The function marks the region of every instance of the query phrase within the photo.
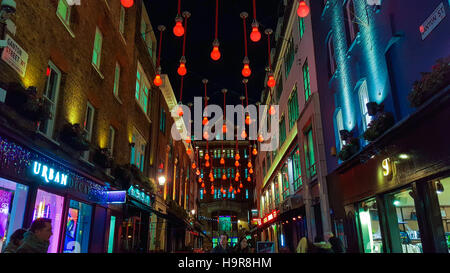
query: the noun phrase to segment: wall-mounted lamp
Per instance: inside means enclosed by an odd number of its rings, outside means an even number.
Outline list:
[[[436,191],[439,195],[440,194],[444,191],[444,188],[441,182],[439,181],[437,181],[436,186]]]

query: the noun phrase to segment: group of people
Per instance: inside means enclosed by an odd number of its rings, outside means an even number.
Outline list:
[[[3,253],[47,253],[48,250],[50,237],[53,235],[52,230],[51,219],[45,218],[38,218],[33,222],[28,230],[22,228],[17,230],[11,235],[10,240],[8,244],[4,249]]]
[[[211,250],[211,253],[253,253],[256,251],[249,244],[247,239],[246,236],[242,236],[234,247],[229,247],[228,242],[228,235],[225,233],[221,233],[219,239],[219,243],[216,247]]]

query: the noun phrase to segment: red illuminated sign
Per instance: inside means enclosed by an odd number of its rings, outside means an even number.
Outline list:
[[[277,210],[273,210],[273,211],[265,216],[262,221],[262,224],[266,224],[266,223],[274,221],[277,218],[278,212]]]

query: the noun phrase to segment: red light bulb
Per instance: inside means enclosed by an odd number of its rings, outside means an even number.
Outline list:
[[[153,82],[155,86],[161,86],[162,84],[162,80],[160,74],[156,74],[156,75]]]
[[[239,162],[237,161],[235,161],[235,166],[238,167],[239,166]]]
[[[226,175],[224,173],[222,176],[222,180],[226,180]]]
[[[221,165],[225,164],[225,162],[224,158],[221,158],[220,160],[220,164],[223,164]]]
[[[189,144],[191,141],[191,139],[186,139],[185,142]]]
[[[247,136],[247,134],[245,130],[243,130],[241,134],[241,136],[244,140]]]
[[[249,170],[250,175],[251,174],[253,174],[253,169],[251,167]]]
[[[248,168],[251,168],[252,167],[252,163],[249,161],[247,165]]]
[[[223,133],[225,134],[227,131],[227,126],[224,124],[222,128]]]
[[[243,188],[243,184],[241,182],[239,186],[241,188]]]
[[[275,115],[276,111],[275,107],[272,105],[271,105],[269,109],[269,114],[271,115]]]
[[[134,3],[134,0],[121,0],[121,3],[123,7],[128,8],[132,7]]]
[[[305,1],[300,1],[299,6],[297,10],[297,15],[302,18],[306,17],[309,13],[310,10],[308,6]]]
[[[249,182],[251,181],[251,177],[249,176],[247,179],[248,183]]]
[[[202,179],[203,178],[199,177],[198,182],[201,183],[202,183]]]
[[[239,179],[238,177],[235,177],[235,180],[236,182],[240,180]]]
[[[206,153],[204,157],[206,159],[204,160],[209,160],[210,157],[208,153]]]
[[[219,52],[219,48],[218,46],[214,46],[212,51],[210,55],[211,59],[216,61],[220,59],[221,55],[220,50]]]
[[[184,113],[181,106],[179,106],[177,110],[178,117],[179,115],[180,117],[183,116]]]
[[[203,189],[203,193],[206,194],[206,189]]]
[[[203,182],[201,185],[202,188],[206,186],[205,185]]]
[[[251,70],[249,66],[249,64],[244,64],[244,68],[242,70],[242,75],[245,77],[249,77],[251,74]]]
[[[267,86],[272,88],[273,87],[274,87],[276,83],[273,75],[270,75],[267,82]]]
[[[180,63],[180,65],[178,69],[177,68],[177,73],[181,76],[182,76],[186,75],[187,71],[186,67],[184,63]]]
[[[175,36],[180,37],[184,35],[184,27],[182,25],[182,21],[181,17],[177,17],[176,20],[175,18],[176,24],[173,29],[173,32]]]
[[[205,166],[205,167],[209,167],[210,165],[209,161],[206,161]]]
[[[192,163],[192,169],[196,169],[196,164],[194,163],[196,162]]]
[[[208,123],[208,118],[206,117],[204,117],[202,121],[202,124],[205,125]]]
[[[261,38],[261,34],[258,29],[258,27],[254,26],[253,28],[252,26],[252,31],[250,35],[250,39],[254,42],[258,42]]]
[[[186,151],[189,156],[192,152],[193,151],[189,148],[187,148],[187,151]]]
[[[239,187],[237,192],[240,193],[240,190]]]
[[[199,175],[200,175],[200,173],[199,169],[197,169],[196,174]]]
[[[263,136],[260,134],[257,139],[258,142],[263,142],[264,140]]]
[[[253,148],[252,154],[256,156],[258,153],[257,149],[255,148]]]
[[[245,120],[246,125],[249,125],[251,122],[250,116],[247,114]]]
[[[236,160],[239,160],[240,159],[240,155],[237,153],[235,157]]]

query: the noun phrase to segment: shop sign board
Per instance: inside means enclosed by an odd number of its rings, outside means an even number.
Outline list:
[[[131,187],[128,190],[128,195],[134,198],[144,204],[150,207],[151,206],[150,201],[150,196],[145,193],[146,192],[141,191],[133,186],[129,186]]]
[[[273,210],[272,212],[268,214],[263,218],[262,223],[265,224],[269,222],[272,222],[277,216],[277,212],[278,214],[277,210]]]
[[[28,55],[26,51],[20,47],[20,45],[15,42],[7,33],[5,38],[7,45],[2,52],[1,59],[4,61],[18,73],[22,77],[26,76],[25,75],[28,59]]]
[[[107,191],[106,203],[114,204],[118,204],[125,203],[126,201],[126,196],[127,192],[125,191]]]
[[[419,28],[421,35],[423,41],[445,17],[446,15],[444,5],[442,1],[440,4]]]
[[[52,168],[48,167],[48,166],[37,161],[34,161],[33,170],[33,174],[36,176],[40,177],[41,180],[46,183],[49,184],[49,183],[56,184],[64,186],[67,186],[67,182],[69,178],[69,176],[63,172],[61,172]]]

